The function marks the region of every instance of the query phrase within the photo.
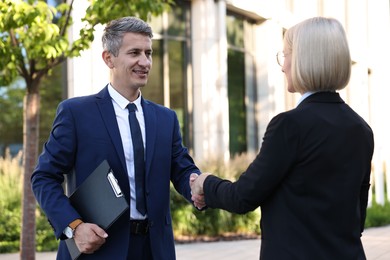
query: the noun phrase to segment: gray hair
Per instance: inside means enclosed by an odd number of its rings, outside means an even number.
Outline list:
[[[125,17],[110,21],[105,28],[102,38],[103,49],[111,53],[115,56],[117,56],[120,48],[122,44],[123,37],[125,33],[136,33],[145,35],[151,38],[153,37],[152,29],[147,23],[140,19],[136,17]]]

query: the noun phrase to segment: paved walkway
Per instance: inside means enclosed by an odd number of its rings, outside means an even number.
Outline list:
[[[223,242],[198,243],[182,244],[176,245],[177,260],[192,260],[196,259],[211,260],[218,260],[222,259],[227,260],[254,260],[259,259],[259,250],[261,241],[257,239],[253,240],[247,240]],[[365,229],[362,239],[366,254],[368,260],[390,260],[390,226],[385,226],[385,227]],[[36,258],[38,260],[55,260],[55,253],[49,252],[51,253],[37,253]],[[19,260],[19,255],[17,254],[0,254],[0,260]]]

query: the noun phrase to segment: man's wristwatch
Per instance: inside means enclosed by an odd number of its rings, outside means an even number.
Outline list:
[[[75,229],[81,224],[84,222],[81,219],[77,219],[75,220],[69,224],[70,225],[66,227],[63,232],[69,239],[73,238],[74,236]]]

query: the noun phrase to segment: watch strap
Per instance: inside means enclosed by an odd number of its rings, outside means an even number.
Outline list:
[[[77,219],[73,221],[68,225],[72,230],[75,230],[77,227],[78,226],[84,222],[80,219]]]

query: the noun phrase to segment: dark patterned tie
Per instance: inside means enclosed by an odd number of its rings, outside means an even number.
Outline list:
[[[144,148],[142,138],[141,130],[137,119],[135,113],[137,109],[136,104],[131,103],[126,107],[129,111],[129,120],[133,145],[134,161],[135,178],[136,198],[136,208],[142,215],[146,215],[146,209],[145,188],[145,171],[144,152]]]

